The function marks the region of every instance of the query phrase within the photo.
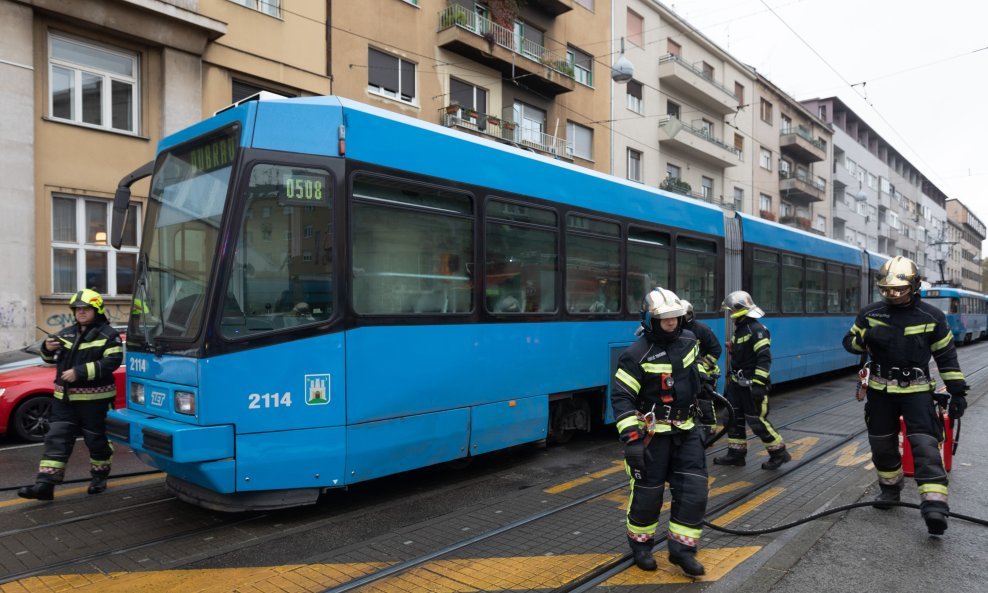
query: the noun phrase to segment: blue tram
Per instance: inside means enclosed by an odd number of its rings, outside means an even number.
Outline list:
[[[560,440],[599,421],[613,421],[607,392],[616,357],[634,338],[641,296],[654,285],[667,286],[689,301],[723,341],[730,329],[717,309],[725,294],[744,287],[766,311],[777,362],[772,372],[777,382],[850,366],[857,360],[842,351],[840,339],[867,296],[868,253],[815,235],[735,213],[696,201],[337,97],[244,101],[162,141],[155,159],[140,256],[127,348],[128,406],[108,418],[108,434],[166,473],[168,488],[183,500],[218,509],[264,509],[312,503],[322,491],[421,467],[541,440]],[[118,192],[115,212],[125,212],[129,191]],[[129,182],[153,171],[149,166],[130,175]]]
[[[976,340],[984,339],[988,333],[988,295],[953,287],[935,285],[928,288],[921,289],[920,294],[925,301],[941,309],[946,315],[947,320],[954,336],[955,341],[966,344]]]

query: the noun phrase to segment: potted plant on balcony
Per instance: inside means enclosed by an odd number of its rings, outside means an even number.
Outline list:
[[[759,214],[761,218],[768,220],[774,221],[776,220],[776,216],[774,212],[767,210],[761,210]]]
[[[471,108],[462,108],[462,117],[465,119],[474,119],[478,117],[478,112]]]
[[[691,191],[691,185],[680,178],[668,176],[660,183],[660,188],[669,191],[685,195],[689,195]]]
[[[494,47],[496,44],[496,38],[493,30],[489,28],[482,33],[482,37],[488,42],[489,52],[492,52]]]
[[[460,105],[457,101],[453,101],[450,105],[446,106],[445,110],[448,115],[456,115],[460,109]]]
[[[502,122],[501,121],[497,116],[490,114],[489,113],[486,117],[489,124],[494,125],[498,125]]]
[[[505,120],[501,122],[501,127],[505,130],[510,132],[515,130],[516,126],[514,122],[506,120]]]
[[[488,0],[488,4],[490,11],[492,20],[497,24],[510,30],[514,30],[514,22],[520,10],[523,0]]]

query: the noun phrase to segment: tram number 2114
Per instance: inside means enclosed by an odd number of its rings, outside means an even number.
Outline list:
[[[283,407],[291,407],[292,401],[290,391],[283,394],[275,393],[266,393],[264,394],[252,393],[248,395],[248,409],[263,409]]]

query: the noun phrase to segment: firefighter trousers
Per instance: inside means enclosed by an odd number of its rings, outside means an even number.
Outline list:
[[[700,534],[708,496],[708,481],[702,432],[699,426],[686,431],[676,431],[664,434],[656,433],[647,447],[645,477],[641,480],[631,480],[631,496],[627,518],[628,536],[633,542],[651,542],[654,537],[662,504],[665,483],[668,482],[672,497],[669,531],[670,535],[679,541],[693,540],[691,547],[695,547]]]
[[[726,392],[725,396],[734,409],[735,415],[735,420],[728,430],[728,436],[729,448],[737,452],[745,452],[747,448],[745,424],[749,426],[754,434],[759,438],[769,451],[784,449],[784,440],[767,418],[769,411],[769,399],[767,394],[757,397],[753,396],[750,387],[743,387],[730,380],[726,387]]]
[[[903,394],[868,389],[865,407],[865,420],[869,435],[872,457],[879,479],[879,485],[884,490],[901,490],[904,478],[898,439],[901,415],[906,425],[906,432],[914,457],[914,478],[919,488],[922,512],[934,511],[941,512],[949,510],[947,504],[948,479],[943,464],[939,448],[944,428],[935,407],[931,392]]]
[[[59,484],[63,481],[67,462],[73,450],[77,436],[81,433],[90,454],[90,471],[93,476],[108,475],[111,467],[112,447],[106,436],[105,423],[106,416],[112,404],[112,400],[104,400],[69,402],[57,398],[53,400],[49,420],[49,428],[45,436],[45,446],[36,481]]]

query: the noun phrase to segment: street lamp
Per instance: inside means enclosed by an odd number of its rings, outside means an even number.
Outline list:
[[[624,36],[621,39],[621,52],[619,57],[612,68],[612,80],[618,83],[626,83],[632,79],[634,74],[634,67],[630,60],[624,55]]]

